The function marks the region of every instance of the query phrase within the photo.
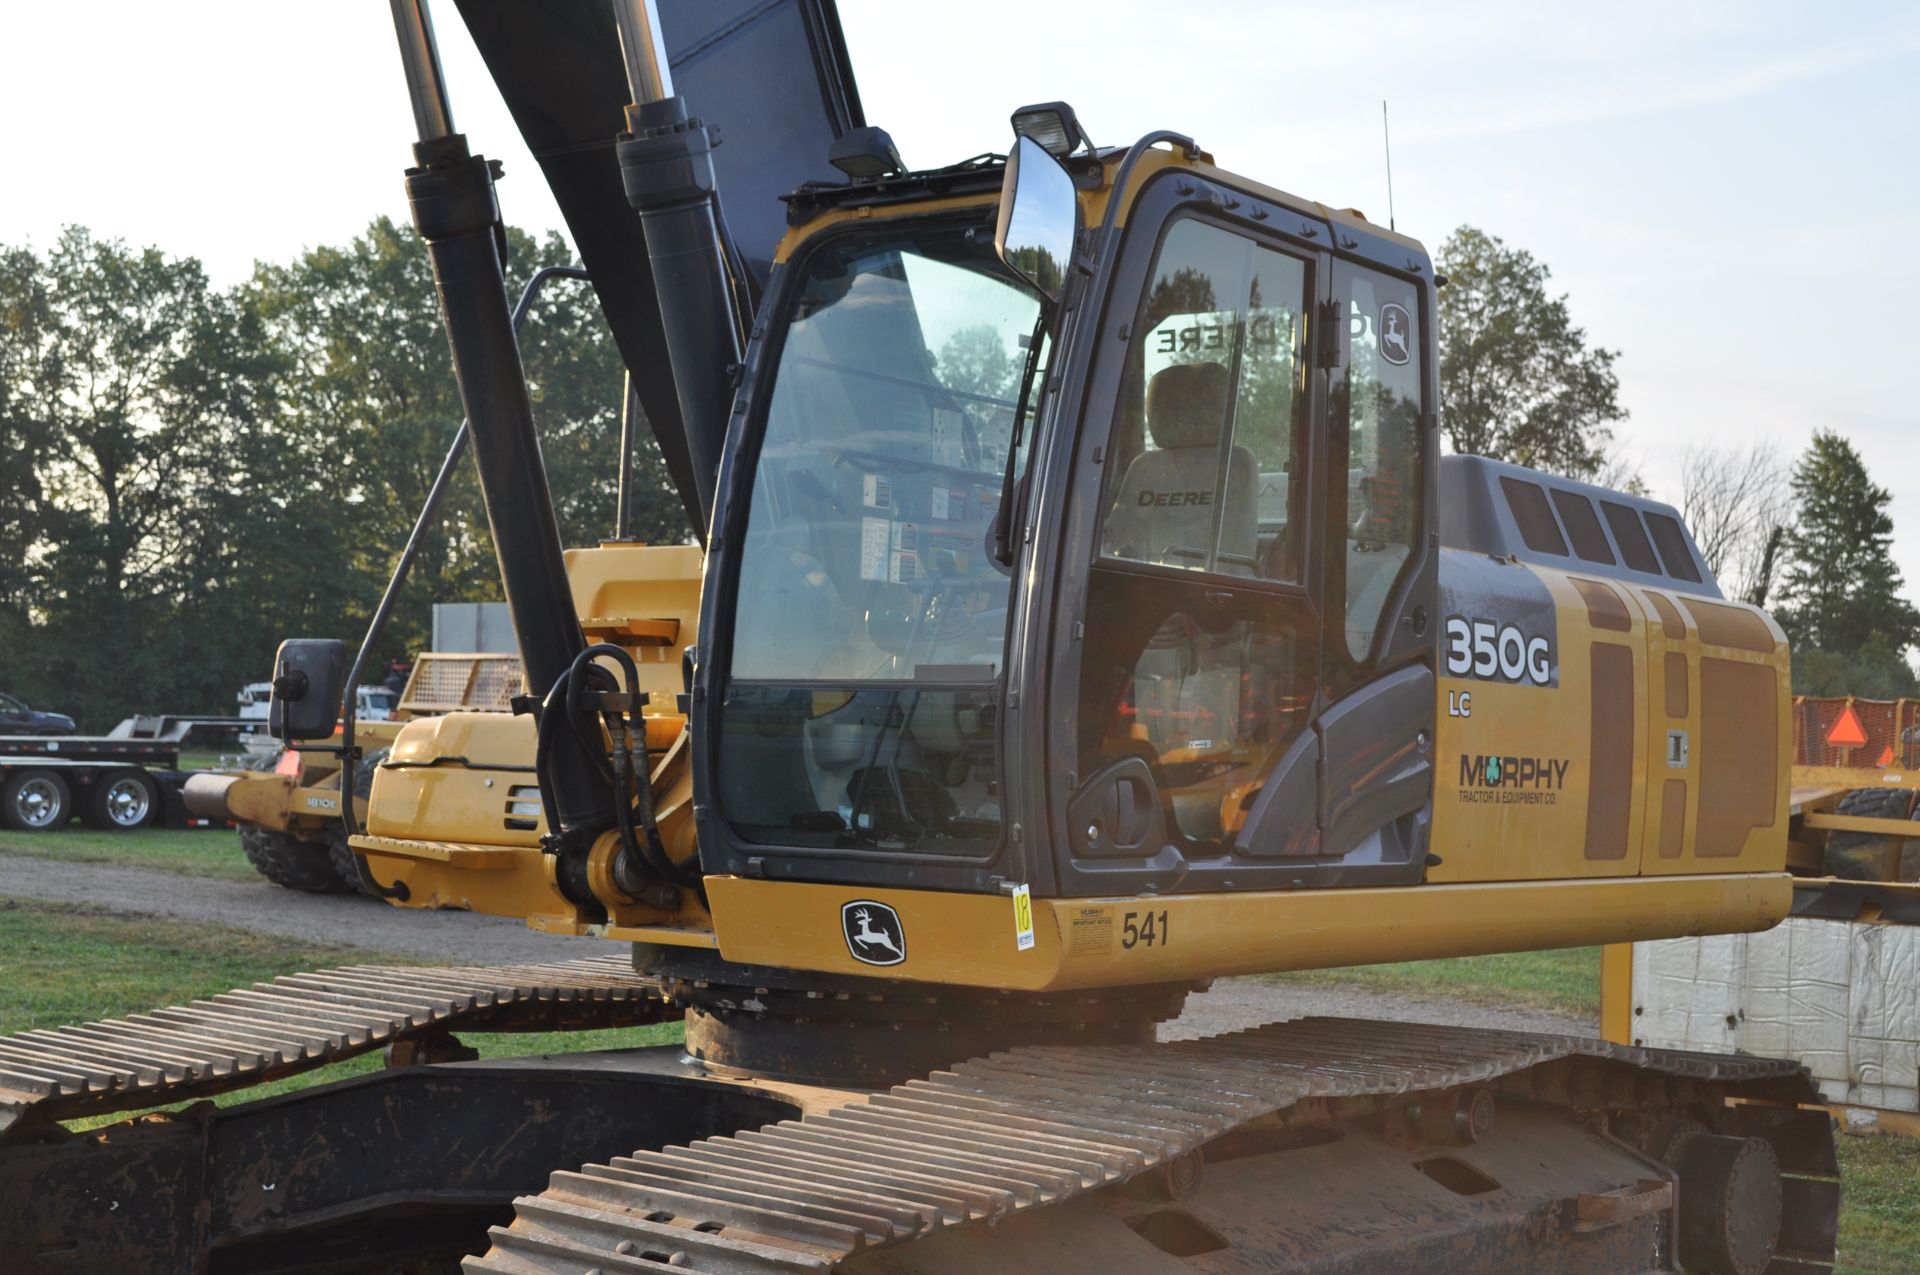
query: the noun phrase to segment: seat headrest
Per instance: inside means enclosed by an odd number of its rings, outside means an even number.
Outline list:
[[[1171,365],[1155,374],[1148,383],[1146,399],[1147,422],[1155,446],[1162,449],[1217,447],[1224,422],[1230,373],[1223,363],[1210,362]]]

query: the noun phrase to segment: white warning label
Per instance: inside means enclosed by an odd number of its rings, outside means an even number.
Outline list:
[[[1015,888],[1012,895],[1013,900],[1017,950],[1024,951],[1032,949],[1035,945],[1033,912],[1029,885],[1022,883]]]
[[[861,521],[860,578],[867,580],[885,581],[888,577],[891,530],[890,519],[867,516]]]

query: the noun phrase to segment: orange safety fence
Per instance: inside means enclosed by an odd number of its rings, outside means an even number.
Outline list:
[[[1794,761],[1795,765],[1871,768],[1899,767],[1906,770],[1920,765],[1920,700],[1871,700],[1854,697],[1795,696],[1793,702],[1794,724]]]

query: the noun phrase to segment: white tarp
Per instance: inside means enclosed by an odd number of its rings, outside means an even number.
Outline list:
[[[1794,1058],[1808,1066],[1828,1101],[1901,1111],[1920,1110],[1920,927],[1791,918],[1769,932],[1635,944],[1633,1041],[1647,1046]]]

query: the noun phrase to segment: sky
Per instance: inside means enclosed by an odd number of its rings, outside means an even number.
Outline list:
[[[1156,127],[1191,133],[1227,168],[1316,200],[1388,218],[1380,102],[1390,103],[1395,223],[1434,249],[1456,225],[1472,223],[1545,261],[1591,342],[1619,352],[1623,448],[1658,495],[1677,500],[1679,461],[1688,448],[1769,439],[1794,455],[1818,427],[1847,434],[1894,497],[1895,553],[1914,595],[1920,587],[1920,4],[1621,1],[1605,5],[1523,0],[1381,0],[1349,5],[1268,0],[1108,0],[1098,5],[975,0],[965,6],[841,0],[841,16],[868,120],[888,129],[910,166],[933,166],[1008,144],[1010,110],[1026,102],[1067,99],[1097,144],[1123,144]],[[307,246],[346,241],[380,213],[406,220],[400,177],[413,133],[387,5],[370,0],[294,6],[250,0],[100,0],[84,5],[0,5],[0,244],[50,245],[64,223],[202,260],[216,284],[242,280],[257,260],[286,260]],[[559,228],[559,217],[449,2],[435,8],[456,124],[508,170],[499,192],[508,220],[531,229]]]

